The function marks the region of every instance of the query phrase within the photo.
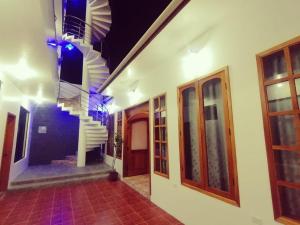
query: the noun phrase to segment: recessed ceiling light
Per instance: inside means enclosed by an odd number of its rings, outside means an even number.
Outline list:
[[[2,71],[2,72],[12,76],[13,77],[19,80],[26,80],[35,77],[37,74],[35,70],[34,70],[29,66],[25,57],[22,57],[17,64],[13,65],[0,65],[0,71]]]

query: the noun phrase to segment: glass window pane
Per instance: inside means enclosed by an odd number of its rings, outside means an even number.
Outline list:
[[[166,123],[166,111],[162,111],[160,114],[161,118],[161,122],[160,120],[161,124],[161,125],[165,125]]]
[[[198,132],[197,109],[197,104],[196,91],[194,87],[186,88],[182,93],[183,119],[183,136],[184,140],[185,170],[185,178],[196,182],[200,182],[200,173],[199,150],[199,136]]]
[[[160,159],[155,159],[155,171],[159,171],[160,172],[161,171],[160,164]]]
[[[122,111],[118,112],[117,116],[118,120],[122,120]]]
[[[165,159],[166,155],[166,145],[167,144],[163,143],[161,145],[161,151],[162,157],[164,157]]]
[[[293,189],[285,187],[280,187],[279,190],[280,200],[282,211],[283,216],[284,216],[298,220],[300,219],[300,190],[298,189]]]
[[[300,44],[296,44],[298,45],[293,46],[290,48],[292,63],[293,73],[296,74],[300,74]]]
[[[224,109],[222,91],[221,80],[218,78],[207,81],[202,87],[204,101],[205,115],[204,113],[205,127],[206,144],[208,167],[208,183],[209,187],[215,188],[224,191],[229,191],[229,180],[228,165],[227,152],[226,137],[225,128]]]
[[[160,99],[160,109],[163,110],[165,109],[165,96],[161,96]]]
[[[160,130],[161,128],[161,141],[166,141],[167,139],[167,131],[165,127],[161,127]]]
[[[159,125],[159,122],[160,114],[161,113],[158,112],[154,113],[155,121],[155,125]]]
[[[161,172],[166,174],[167,172],[167,165],[166,160],[162,160],[161,163],[162,161],[161,168]]]
[[[160,139],[159,132],[159,128],[155,128],[155,135],[154,133],[155,137],[156,138],[154,139],[159,141]]]
[[[297,94],[298,104],[300,107],[300,79],[296,79],[295,82]]]
[[[275,112],[292,110],[291,95],[289,83],[287,80],[286,82],[284,82],[268,86],[267,87],[267,93],[269,105],[269,111],[271,112]]]
[[[289,182],[300,183],[300,152],[284,151],[274,151],[275,164],[277,172],[277,176],[279,180],[287,181]]]
[[[156,156],[160,156],[160,144],[159,143],[155,143],[155,154]]]
[[[295,145],[296,143],[296,138],[295,134],[296,130],[295,129],[294,122],[295,116],[291,115],[286,115],[282,116],[274,116],[270,117],[270,122],[272,137],[272,141],[273,145],[281,145],[286,146]]]
[[[155,99],[154,100],[154,110],[155,112],[159,111],[159,99],[157,98]]]
[[[282,51],[280,51],[264,58],[263,61],[264,73],[266,81],[267,80],[280,79],[278,78],[286,77],[287,75],[287,69],[286,62],[284,56],[284,52]]]

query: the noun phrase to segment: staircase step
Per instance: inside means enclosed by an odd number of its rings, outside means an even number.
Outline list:
[[[96,133],[97,132],[91,133],[87,132],[87,137],[90,138],[88,137],[94,138],[95,137],[96,138],[104,136],[107,136],[107,132],[105,131],[99,133],[98,132]]]
[[[109,73],[109,69],[107,68],[89,68],[89,73]]]
[[[107,32],[110,30],[110,26],[106,26],[108,25],[105,23],[103,23],[99,21],[93,20],[92,23],[93,26],[96,26],[102,29]]]
[[[107,24],[111,24],[112,22],[111,15],[105,15],[101,16],[92,16],[92,20],[103,22]]]
[[[98,5],[98,4],[102,4],[109,1],[105,0],[89,0],[89,3],[90,7],[94,7]]]
[[[102,8],[109,7],[109,5],[108,1],[103,1],[103,2],[99,4],[100,3],[96,4],[98,3],[90,4],[91,5],[91,9],[92,11],[101,10]]]
[[[106,67],[106,63],[104,60],[102,64],[91,64],[87,65],[88,69],[108,69],[107,65]]]
[[[81,120],[86,122],[93,121],[93,117],[89,116],[85,116],[81,115],[80,117],[80,121]]]
[[[105,36],[101,34],[98,34],[100,33],[95,30],[95,29],[92,31],[92,35],[96,38],[96,40],[100,41],[105,38]]]
[[[109,77],[98,76],[100,77],[90,77],[89,80],[90,83],[101,84],[105,82],[108,78]]]
[[[12,182],[10,186],[9,190],[33,189],[37,188],[46,187],[56,186],[68,184],[72,183],[76,183],[87,182],[97,180],[104,180],[108,177],[110,169],[109,169],[98,172],[93,172],[88,174],[84,174],[64,176],[50,177],[38,179],[34,179],[30,181],[23,182],[17,183],[19,182]]]
[[[101,141],[97,143],[90,143],[86,144],[86,147],[89,148],[95,148],[99,147],[102,142]]]
[[[86,63],[89,64],[97,64],[100,62],[96,61],[103,57],[100,56],[100,53],[95,51],[90,51],[94,53],[93,54],[91,57],[89,55],[87,59],[86,58]]]
[[[86,56],[85,60],[87,64],[90,64],[90,61],[92,61],[96,59],[100,54],[99,52],[92,50],[92,52],[91,50],[87,56]]]
[[[89,73],[89,79],[94,80],[102,79],[106,80],[110,75],[109,73]]]
[[[86,143],[87,143],[100,142],[98,141],[102,142],[102,141],[107,139],[108,135],[104,135],[100,137],[87,137],[86,139]]]
[[[65,166],[71,165],[76,166],[77,162],[77,159],[76,161],[72,160],[64,159],[66,160],[53,160],[52,159],[51,164],[60,165],[67,165]]]
[[[107,132],[106,128],[103,128],[103,126],[96,127],[90,126],[88,126],[85,128],[87,133],[98,132],[102,131],[103,132]]]
[[[92,11],[91,14],[93,16],[98,16],[107,15],[111,15],[111,12],[109,7],[106,7],[104,8],[100,11]]]
[[[107,32],[107,31],[101,28],[94,26],[93,27],[93,33],[96,37],[101,39],[105,37]]]

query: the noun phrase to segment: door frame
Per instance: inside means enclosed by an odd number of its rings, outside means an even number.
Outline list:
[[[7,115],[5,131],[1,159],[0,178],[0,191],[6,191],[8,187],[11,166],[11,162],[13,153],[14,142],[15,138],[16,120],[16,115],[12,114],[13,113],[8,113]],[[10,117],[12,119],[12,123],[11,127],[7,126],[9,125],[9,121]],[[3,168],[5,164],[9,168]],[[8,150],[6,149],[6,145],[9,145]],[[3,161],[8,160],[8,163]],[[3,172],[3,169],[7,170]]]
[[[134,121],[140,120],[143,119],[148,119],[148,147],[149,145],[148,154],[149,180],[149,184],[150,196],[151,194],[151,175],[152,171],[151,166],[151,139],[150,141],[151,135],[151,130],[150,111],[150,101],[146,101],[134,106],[128,108],[124,110],[124,136],[123,157],[123,177],[128,177],[127,172],[127,167],[128,163],[127,161],[128,157],[127,156],[129,136],[130,136],[128,132],[128,124]],[[145,104],[149,105],[148,106],[148,111],[141,111],[129,117],[128,118],[127,112],[140,107]]]

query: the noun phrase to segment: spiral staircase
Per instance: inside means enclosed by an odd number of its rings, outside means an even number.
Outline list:
[[[84,166],[85,163],[79,163],[79,157],[107,142],[108,135],[106,127],[106,118],[109,113],[102,102],[101,95],[96,96],[90,93],[95,93],[108,78],[110,74],[104,58],[102,58],[101,52],[94,50],[93,43],[101,43],[110,29],[111,22],[111,12],[108,0],[88,0],[87,13],[87,18],[91,19],[91,24],[71,15],[64,16],[63,33],[61,39],[64,45],[70,43],[83,53],[83,68],[85,68],[83,74],[87,82],[81,86],[76,85],[60,80],[58,94],[58,106],[64,111],[68,111],[72,115],[79,117],[82,131],[80,131],[78,155],[77,158],[77,166]]]

